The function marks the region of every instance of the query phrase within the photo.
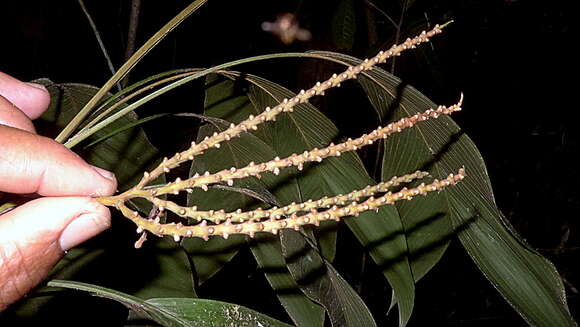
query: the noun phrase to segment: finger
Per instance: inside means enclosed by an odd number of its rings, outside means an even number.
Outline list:
[[[4,125],[20,129],[25,130],[32,133],[36,133],[35,129],[30,119],[17,107],[5,98],[0,95],[0,125]]]
[[[96,168],[87,163],[77,155],[52,139],[32,134],[28,132],[5,126],[0,126],[0,191],[11,193],[37,193],[44,196],[59,196],[76,195],[99,196],[112,194],[116,188],[116,180],[113,174],[105,170]]]
[[[42,198],[31,201],[5,214],[0,216],[0,311],[24,295],[44,279],[59,259],[63,256],[63,252],[98,234],[110,226],[110,211],[91,198],[73,197],[62,198]]]
[[[1,72],[0,73],[0,95],[4,97],[9,101],[19,108],[31,119],[36,119],[47,109],[50,103],[50,96],[45,87],[39,84],[21,82],[21,81]]]

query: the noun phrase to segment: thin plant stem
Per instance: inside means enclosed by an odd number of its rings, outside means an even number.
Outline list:
[[[108,67],[112,75],[115,75],[116,71],[104,44],[100,36],[100,34],[89,12],[84,4],[83,0],[77,0],[82,10],[86,17],[95,37],[104,56]],[[122,88],[120,83],[116,83],[119,92]]]
[[[135,52],[137,31],[139,23],[140,12],[141,4],[141,0],[131,0],[131,9],[129,17],[129,22],[127,36],[127,43],[125,51],[125,61],[128,61]],[[129,79],[129,72],[120,83],[123,88],[127,86]]]
[[[121,66],[118,70],[85,105],[73,119],[67,125],[55,139],[58,142],[64,143],[81,124],[107,93],[116,83],[126,76],[126,75],[136,64],[168,34],[179,25],[188,17],[209,0],[197,0],[189,5],[159,30],[141,47],[136,51],[130,59]]]

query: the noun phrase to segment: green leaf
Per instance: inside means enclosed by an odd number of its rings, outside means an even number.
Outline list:
[[[266,278],[277,293],[279,299],[295,323],[300,326],[321,326],[324,318],[323,310],[303,295],[285,267],[284,261],[277,240],[271,240],[266,238],[252,243],[251,248],[260,268],[265,270]],[[194,162],[192,169],[199,171],[210,168],[214,171],[223,168],[240,167],[252,161],[259,162],[269,161],[277,155],[272,148],[256,135],[260,135],[267,140],[267,135],[258,133],[245,133],[239,137],[227,142],[218,150],[208,151]],[[205,114],[234,122],[238,122],[254,112],[254,108],[244,93],[240,93],[231,80],[221,81],[214,78],[208,78],[205,107]],[[295,189],[292,183],[287,183],[291,178],[286,171],[278,176],[271,174],[263,174],[262,179],[249,178],[235,182],[234,186],[253,190],[264,195],[268,189],[272,189],[282,202],[289,202]],[[196,198],[216,209],[234,210],[238,208],[245,210],[254,208],[257,204],[255,200],[241,194],[210,189],[208,193],[209,197],[199,198],[193,192],[191,198]],[[219,130],[226,128],[229,124],[213,120],[212,127]],[[200,137],[213,132],[209,126],[201,130]],[[229,240],[214,241],[225,247],[231,244]],[[226,262],[216,263],[214,270]],[[271,132],[266,129],[266,133]]]
[[[158,114],[139,119],[133,122],[127,124],[123,126],[116,130],[112,131],[101,137],[84,146],[83,149],[89,148],[118,134],[135,127],[160,118],[170,115],[169,113],[161,113],[163,114]]]
[[[529,324],[537,326],[576,326],[568,310],[562,282],[554,266],[530,247],[513,231],[496,206],[487,172],[481,155],[473,143],[448,116],[418,124],[410,130],[385,140],[384,178],[389,177],[393,174],[420,169],[429,169],[435,177],[442,177],[464,166],[468,177],[461,183],[437,196],[439,204],[428,210],[429,205],[435,204],[434,199],[426,199],[398,207],[406,219],[415,219],[414,226],[423,224],[428,228],[416,237],[407,237],[415,244],[409,247],[416,252],[438,239],[444,240],[450,235],[448,230],[437,231],[432,227],[436,220],[426,221],[432,216],[449,220],[466,250],[482,272],[504,297]],[[381,113],[388,114],[390,119],[408,116],[437,106],[412,87],[402,85],[400,80],[381,69],[375,68],[360,80],[371,101]],[[347,64],[355,64],[361,60],[343,55],[324,53]],[[413,269],[424,272],[439,259],[432,257],[430,263],[421,268],[415,265]],[[410,227],[412,234],[426,227]],[[383,109],[390,107],[379,103],[393,104],[388,112]],[[374,88],[369,83],[375,83]]]
[[[178,317],[174,317],[168,313],[158,309],[153,305],[149,304],[144,300],[116,290],[96,285],[73,281],[57,280],[53,280],[48,283],[48,287],[57,287],[78,290],[88,292],[95,296],[112,300],[120,303],[132,310],[139,313],[143,317],[158,322],[167,326],[186,326],[186,321]]]
[[[158,151],[148,140],[146,136],[140,128],[132,128],[121,132],[99,143],[87,150],[79,153],[82,157],[90,163],[101,168],[113,171],[116,176],[120,190],[125,190],[138,182],[142,176],[143,171],[150,169],[158,159]],[[56,84],[46,79],[34,81],[45,85],[51,94],[51,104],[48,110],[42,115],[38,121],[39,132],[44,135],[53,136],[72,120],[88,100],[99,90],[95,87],[82,84]],[[91,142],[122,128],[136,120],[136,116],[132,114],[126,116],[90,137],[87,141]]]
[[[193,238],[189,238],[182,240],[181,244],[191,259],[194,270],[196,276],[197,284],[200,285],[207,281],[223,268],[239,252],[240,248],[246,244],[245,237],[234,235],[226,240],[220,237],[215,237],[205,241],[201,239]]]
[[[194,282],[190,264],[187,254],[182,247],[175,243],[172,239],[166,237],[161,239],[148,240],[145,246],[147,250],[140,253],[143,249],[131,249],[132,252],[139,252],[133,254],[139,262],[143,260],[144,264],[134,263],[139,269],[132,268],[133,273],[139,273],[140,270],[146,278],[138,278],[138,280],[145,281],[141,288],[131,293],[141,298],[147,299],[155,297],[197,297],[193,282]],[[131,278],[129,274],[123,274],[127,280]],[[132,255],[127,252],[126,256]]]
[[[324,320],[324,309],[312,301],[303,294],[296,282],[289,272],[281,250],[280,241],[278,237],[266,234],[257,234],[251,244],[251,249],[260,270],[263,271],[267,279],[278,298],[294,322],[298,326],[323,326]]]
[[[55,280],[50,282],[48,286],[66,288],[85,291],[99,297],[110,299],[118,302],[137,313],[140,317],[152,320],[166,327],[184,327],[227,326],[256,326],[289,327],[289,325],[247,308],[234,304],[217,301],[202,299],[176,298],[156,298],[145,301],[139,298],[110,289],[95,285],[77,282]]]
[[[206,171],[217,171],[234,167],[241,167],[253,160],[267,160],[272,158],[272,153],[268,151],[268,147],[250,133],[225,143],[220,151],[210,150],[195,159],[191,166],[190,175],[197,173],[202,174]],[[241,246],[247,244],[244,236],[233,236],[226,240],[220,237],[215,237],[206,242],[200,239],[184,239],[182,243],[190,254],[200,283],[204,282],[216,273],[237,254]],[[196,188],[188,197],[188,206],[196,205],[200,210],[222,209],[229,212],[241,208],[249,208],[257,203],[257,201],[243,194],[216,188],[212,188],[205,192]],[[239,187],[259,189],[265,188],[257,178],[249,178],[235,184]],[[209,126],[205,126],[200,129],[199,139],[213,133],[214,129]],[[222,124],[221,129],[227,128],[227,124]]]
[[[70,279],[98,283],[117,288],[145,299],[158,296],[175,297],[196,297],[188,258],[185,252],[171,240],[167,238],[149,239],[143,248],[138,250],[129,247],[129,242],[120,245],[118,240],[111,239],[107,242],[117,242],[113,245],[121,249],[112,254],[113,249],[97,248],[93,246],[81,247],[70,250],[67,254],[55,267],[48,277],[50,279]],[[120,271],[103,271],[102,266],[118,266]]]
[[[404,226],[411,258],[411,265],[414,277],[416,281],[420,280],[441,258],[454,234],[447,202],[444,191],[441,195],[435,193],[409,201],[398,202],[396,206]],[[433,161],[433,154],[443,149],[449,139],[438,137],[431,127],[438,121],[426,121],[386,140],[382,164],[382,179],[387,180],[394,176],[399,176],[419,169],[429,171],[435,178],[442,178],[461,167],[460,165],[451,170],[442,168],[439,163]],[[418,108],[416,103],[408,95],[418,93],[415,89],[409,87],[401,89],[399,80],[382,70],[374,69],[357,79],[365,92],[380,121],[385,123],[422,111],[424,107]],[[315,54],[323,55],[349,65],[355,64],[361,60],[337,53],[325,52],[315,52]],[[442,121],[450,118],[440,117]]]
[[[259,162],[271,160],[275,155],[266,144],[252,134],[247,133],[226,143],[218,150],[211,149],[194,160],[190,169],[190,176],[196,173],[202,174],[206,171],[217,171],[234,167],[243,167],[251,161]],[[207,242],[197,239],[184,239],[183,244],[191,255],[200,284],[210,278],[237,254],[241,245],[246,244],[245,237],[235,236],[226,240],[222,238],[212,238]],[[259,202],[242,194],[221,189],[212,188],[206,192],[195,188],[192,193],[188,195],[188,206],[196,206],[201,210],[219,210],[234,211],[239,208],[250,208]],[[221,111],[225,108],[234,108],[234,111],[243,111],[236,109],[248,105],[252,106],[247,100],[232,98],[222,83],[209,88],[206,92],[205,107],[205,115],[221,118]],[[198,141],[210,135],[215,131],[222,131],[228,128],[229,124],[226,120],[209,117],[211,124],[206,125],[201,128],[198,135]],[[237,187],[259,190],[266,189],[264,183],[254,177],[235,182]]]
[[[348,226],[362,244],[367,247],[372,257],[382,270],[397,295],[399,302],[400,321],[402,325],[406,324],[411,314],[414,303],[414,282],[407,256],[407,246],[400,219],[394,207],[383,207],[378,212],[365,212],[357,218],[350,218],[345,220]],[[278,142],[285,155],[327,145],[337,137],[338,131],[331,121],[310,104],[297,105],[293,113],[280,115],[272,129],[274,135],[274,143]],[[298,181],[302,191],[310,190],[310,194],[302,192],[307,198],[318,199],[325,195],[329,196],[353,191],[375,183],[368,175],[356,153],[349,152],[339,157],[329,158],[305,171],[308,175],[302,179],[300,174]],[[247,75],[246,80],[256,85],[259,89],[250,88],[255,93],[264,92],[278,102],[295,94],[278,85],[258,77]],[[310,184],[318,187],[302,187]]]
[[[289,230],[281,231],[281,244],[286,263],[292,275],[304,293],[324,307],[329,315],[332,326],[376,326],[374,319],[363,301],[347,282],[343,279],[330,263],[323,259],[316,249],[314,244],[309,244],[305,236]],[[314,242],[314,238],[310,238],[310,243]]]
[[[244,58],[215,66],[210,68],[201,70],[196,68],[181,70],[183,72],[192,72],[187,74],[187,76],[180,78],[144,96],[123,108],[122,110],[114,110],[112,114],[101,121],[96,122],[97,118],[104,112],[108,114],[112,107],[117,106],[120,101],[115,103],[102,112],[90,122],[86,122],[86,126],[72,137],[66,141],[64,145],[70,148],[81,142],[109,124],[146,103],[180,86],[197,79],[233,66],[258,61],[278,58],[303,57],[313,57],[313,54],[303,53],[278,53]],[[164,76],[179,72],[175,70],[155,75],[141,81],[122,91],[117,93],[103,103],[100,107],[94,110],[99,111],[112,103],[122,95],[126,93],[130,93],[122,101],[128,99],[137,93],[140,94],[147,89],[147,87],[133,92],[128,91],[147,83],[153,84],[162,83],[168,83],[169,79],[173,80],[173,78],[168,77],[162,81],[152,82],[155,80]]]
[[[130,247],[130,242],[123,242],[113,239],[106,240],[110,242],[117,242],[111,245],[118,247],[116,251],[112,248],[99,248],[91,245],[72,249],[67,254],[55,267],[47,279],[68,279],[97,283],[113,287],[144,299],[161,296],[166,297],[196,297],[189,261],[186,252],[167,237],[148,240],[142,248],[138,250]],[[118,267],[120,271],[111,271],[103,270],[102,266],[111,266]],[[123,233],[126,239],[127,234]]]
[[[379,213],[368,212],[355,219],[346,219],[347,223],[360,241],[368,246],[372,257],[380,266],[400,299],[401,322],[405,323],[411,315],[414,299],[414,283],[406,255],[406,244],[399,218],[394,208],[382,208]],[[280,115],[275,123],[262,127],[265,132],[256,135],[271,143],[278,154],[282,156],[326,145],[335,139],[338,133],[336,127],[323,115],[310,104],[296,106],[294,113]],[[317,165],[306,167],[303,173],[297,176],[299,191],[304,198],[318,199],[325,195],[344,193],[374,183],[364,169],[356,154],[348,153],[338,158],[330,158]],[[255,76],[247,75],[244,79],[253,84],[250,88],[250,98],[255,105],[255,111],[247,113],[240,112],[241,105],[231,107],[222,111],[221,116],[241,120],[249,114],[259,113],[265,106],[280,102],[284,98],[292,97],[293,93],[273,83]],[[228,76],[236,77],[237,73],[229,72]],[[230,94],[229,99],[238,99]],[[271,254],[276,253],[272,249]]]
[[[289,315],[298,326],[322,326],[324,319],[324,311],[303,294],[285,266],[278,238],[263,235],[256,237],[256,241],[251,243],[251,249],[260,269],[264,271],[266,278]],[[257,106],[250,102],[242,84],[228,80],[221,81],[214,78],[209,78],[207,83],[206,114],[238,123],[251,114],[258,114],[265,106]],[[250,161],[261,162],[269,161],[281,153],[274,151],[276,130],[265,127],[254,133],[247,133],[229,142],[239,146],[234,148],[247,157],[246,164]],[[290,176],[289,170],[285,170],[278,176],[264,173],[261,179],[263,186],[271,190],[283,204],[299,200],[295,179]],[[265,149],[271,153],[264,153]],[[263,156],[255,154],[266,154]],[[223,160],[222,155],[219,160]]]
[[[281,115],[276,122],[263,129],[267,130],[268,136],[262,138],[269,143],[279,157],[285,157],[295,153],[300,153],[308,149],[324,146],[320,141],[311,137],[309,127],[298,117],[291,115]],[[316,165],[305,165],[304,169],[299,173],[295,169],[291,169],[294,183],[291,193],[285,195],[278,191],[275,195],[286,198],[286,202],[303,202],[310,199],[315,200],[333,193],[319,171],[325,170],[326,162]],[[258,114],[267,106],[273,107],[285,98],[293,96],[291,92],[269,81],[250,76],[249,81],[254,84],[249,87],[248,96],[256,111],[252,114]],[[333,222],[323,222],[320,227],[316,229],[321,253],[328,261],[332,262],[336,254],[337,224]],[[308,115],[308,112],[319,112],[313,106],[304,105],[307,111],[303,113],[301,108],[297,108],[297,115]],[[316,120],[316,117],[309,117]]]
[[[162,298],[146,300],[146,302],[166,311],[171,312],[184,318],[190,323],[186,326],[207,327],[230,327],[228,326],[251,327],[259,326],[268,327],[288,327],[292,326],[255,311],[239,305],[212,300],[202,299]]]

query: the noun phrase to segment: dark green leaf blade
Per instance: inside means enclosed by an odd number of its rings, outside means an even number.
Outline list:
[[[48,286],[66,288],[88,292],[96,296],[116,301],[137,313],[143,318],[152,320],[169,327],[188,326],[186,320],[180,318],[180,317],[171,315],[171,313],[160,310],[154,305],[146,303],[146,301],[142,299],[111,289],[96,285],[73,281],[57,280],[53,280],[48,283]]]
[[[210,135],[215,131],[224,131],[229,125],[228,121],[239,122],[254,110],[252,105],[245,95],[238,95],[234,90],[234,84],[231,80],[222,81],[211,75],[207,81],[205,104],[205,113],[211,123],[202,127],[198,135],[199,140]],[[222,148],[209,150],[203,155],[195,159],[191,166],[190,175],[197,173],[202,174],[206,171],[217,171],[234,167],[242,167],[252,161],[261,162],[270,160],[276,156],[269,146],[252,134],[246,133],[225,143]],[[185,239],[182,243],[192,255],[193,261],[201,284],[213,275],[235,256],[241,245],[246,243],[244,237],[233,237],[227,240],[220,238],[212,238],[207,243],[201,240]],[[228,211],[234,211],[239,208],[247,209],[258,204],[256,200],[242,194],[222,189],[212,188],[206,192],[198,189],[188,195],[188,206],[196,205],[200,210],[222,209]],[[265,176],[262,181],[254,177],[236,181],[234,186],[254,190],[260,192],[267,189],[264,181],[273,185],[278,184],[272,176]]]
[[[363,245],[367,246],[371,256],[380,267],[396,293],[399,303],[400,323],[404,326],[410,317],[414,303],[414,282],[407,256],[407,246],[400,219],[394,207],[383,207],[377,212],[365,212],[357,218],[350,218],[345,220],[351,230]],[[286,147],[287,155],[316,147],[320,148],[332,142],[339,133],[331,121],[310,104],[296,105],[294,112],[290,114],[282,114],[277,120],[276,125],[281,127],[272,129],[273,133],[280,131],[281,135],[277,138],[281,148]],[[349,152],[339,157],[325,159],[322,163],[313,166],[310,179],[298,180],[300,185],[317,184],[319,188],[311,188],[312,193],[306,194],[306,198],[318,199],[325,195],[329,196],[349,192],[355,189],[359,189],[374,183],[367,173],[356,153]],[[249,75],[245,78],[260,89],[250,88],[253,93],[265,92],[279,103],[284,98],[291,98],[294,94],[281,86],[261,78]],[[298,144],[299,149],[291,148],[290,144]],[[293,128],[284,128],[284,124],[289,124]],[[262,105],[271,105],[268,103],[258,103]]]
[[[300,153],[308,149],[324,146],[324,142],[314,137],[316,133],[309,124],[308,119],[317,119],[317,116],[309,116],[309,113],[318,113],[317,109],[309,105],[304,105],[296,109],[296,115],[282,115],[278,117],[276,123],[268,126],[268,138],[263,140],[270,144],[279,157],[286,157],[294,153]],[[291,194],[284,194],[280,192],[275,192],[276,195],[284,199],[286,203],[293,201],[300,202],[319,199],[333,193],[321,172],[327,166],[326,161],[315,165],[306,164],[304,169],[299,172],[294,168],[290,169],[293,177],[294,188],[290,190]],[[271,82],[248,75],[251,84],[249,88],[248,96],[258,114],[267,106],[273,107],[285,98],[293,96],[291,92]],[[315,229],[320,250],[326,260],[332,262],[336,254],[337,226],[336,222],[325,222]],[[332,125],[323,125],[314,127],[325,128]],[[317,132],[325,134],[323,129]]]
[[[131,294],[144,299],[156,297],[197,297],[195,290],[193,277],[188,255],[182,247],[169,238],[166,237],[161,239],[148,240],[149,244],[146,244],[147,252],[137,254],[143,263],[134,265],[133,273],[140,271],[136,268],[138,267],[142,270],[149,270],[149,273],[144,273],[147,277],[145,285]],[[141,251],[146,249],[129,249],[132,251]],[[126,274],[125,278],[129,279],[131,274]],[[127,256],[132,254],[126,253]]]
[[[395,289],[400,299],[401,320],[404,325],[412,312],[414,293],[414,284],[406,256],[406,245],[400,221],[395,211],[391,208],[384,208],[378,213],[366,213],[358,219],[347,220],[348,224],[362,242],[370,246],[371,255],[379,263]],[[299,105],[292,114],[279,116],[272,128],[263,127],[263,133],[258,135],[271,144],[281,156],[328,144],[336,137],[337,131],[333,124],[313,107],[309,105]],[[302,194],[307,198],[317,199],[325,195],[344,193],[373,183],[355,154],[349,153],[339,158],[328,159],[319,165],[315,165],[312,175],[318,178],[315,183],[302,183],[299,176],[298,183]],[[256,108],[252,114],[258,113],[267,105],[279,102],[285,97],[291,97],[292,93],[276,84],[253,76],[246,76],[247,80],[257,86],[250,86],[250,97]],[[241,108],[248,108],[237,104],[221,110],[219,116],[239,120],[245,118],[250,113],[242,113]],[[302,193],[310,187],[301,186],[318,184],[317,191],[311,194]],[[271,265],[279,268],[283,261]],[[229,100],[238,98],[230,93]],[[236,76],[236,73],[228,73],[229,76]],[[273,250],[268,254],[272,255],[277,252]],[[238,99],[241,104],[246,100]],[[254,254],[261,253],[254,249]]]
[[[415,199],[410,202],[405,201],[397,203],[396,207],[401,217],[407,237],[407,242],[411,256],[411,265],[414,277],[416,281],[420,280],[441,258],[447,248],[450,238],[453,234],[450,215],[444,194],[429,194],[428,196]],[[394,176],[398,176],[418,170],[428,170],[435,178],[442,178],[462,166],[459,166],[451,170],[442,168],[439,163],[433,161],[434,154],[444,151],[451,139],[446,135],[435,134],[428,138],[424,135],[429,132],[433,122],[427,121],[390,138],[385,141],[384,153],[382,163],[382,179],[387,180]],[[423,110],[432,104],[421,104],[421,110],[417,108],[418,104],[409,98],[411,88],[401,89],[398,80],[392,78],[390,74],[386,75],[378,70],[372,70],[358,80],[381,121],[385,123],[399,119]],[[361,61],[341,54],[326,52],[316,52],[316,54],[323,55],[349,65],[355,64]],[[442,121],[449,117],[441,117]]]
[[[135,312],[141,317],[152,320],[166,327],[189,327],[222,326],[257,326],[288,327],[291,326],[262,314],[238,305],[217,301],[201,299],[177,298],[156,298],[145,301],[139,298],[110,289],[95,285],[77,282],[57,280],[50,281],[48,286],[66,288],[85,291],[97,296],[117,301]]]
[[[255,311],[239,305],[212,300],[204,299],[164,298],[149,299],[146,302],[166,312],[170,312],[175,315],[187,321],[189,326],[202,327],[227,327],[231,326],[242,327],[253,327],[257,326],[270,327],[290,327],[291,325],[285,323]]]
[[[260,269],[264,271],[266,278],[286,310],[298,326],[322,326],[324,319],[324,312],[321,307],[317,305],[304,296],[289,273],[281,252],[279,239],[265,235],[256,237],[256,242],[251,242],[251,249]],[[252,85],[249,94],[250,103],[244,89],[243,81],[219,80],[209,77],[208,82],[209,87],[208,93],[211,97],[206,98],[206,115],[220,117],[238,123],[251,114],[256,115],[265,107],[264,103],[256,104],[256,97],[262,99],[263,93],[255,93]],[[279,118],[276,124],[268,124],[254,133],[242,135],[240,139],[245,139],[249,142],[243,143],[249,156],[257,162],[264,162],[272,159],[276,156],[283,156],[290,153],[292,145],[301,138],[295,138],[286,131],[295,131],[294,125],[288,123],[284,116]],[[278,177],[269,173],[262,176],[261,180],[268,189],[272,191],[282,204],[302,200],[297,180],[293,177],[294,172],[284,169]],[[261,148],[268,148],[272,153],[266,157],[255,156],[264,150],[258,151],[253,146],[254,142]],[[334,256],[334,244],[331,240],[329,247],[333,249],[325,252]],[[265,95],[266,101],[272,101],[271,97]],[[226,76],[235,77],[234,72]],[[298,148],[301,152],[303,147]]]
[[[439,208],[447,216],[469,254],[487,278],[528,323],[539,326],[572,326],[576,325],[568,310],[562,282],[554,266],[546,259],[527,245],[511,228],[496,207],[488,175],[481,155],[473,143],[448,116],[426,122],[414,127],[415,135],[399,135],[386,141],[385,170],[385,177],[395,171],[400,171],[406,168],[410,171],[419,168],[430,168],[438,178],[465,166],[468,176],[463,183],[442,193],[447,207]],[[381,90],[382,101],[393,102],[399,95],[401,104],[394,107],[394,112],[387,112],[394,118],[412,115],[417,112],[436,106],[421,93],[409,86],[402,88],[400,80],[380,69],[375,69],[367,74],[369,79],[360,83],[366,88],[371,101],[378,88],[369,86],[371,79]],[[352,65],[361,61],[348,56],[327,53],[320,53]],[[410,149],[423,149],[422,154],[409,154]],[[399,159],[396,163],[390,161],[389,156]]]
[[[251,134],[247,134],[226,143],[218,150],[209,150],[203,155],[195,159],[191,166],[190,175],[197,173],[202,174],[206,171],[217,171],[234,167],[241,167],[253,160],[269,160],[272,154],[262,142]],[[216,273],[237,254],[241,246],[247,244],[244,236],[234,236],[226,240],[220,237],[211,239],[207,242],[200,239],[185,239],[181,242],[190,254],[200,283],[204,282]],[[197,189],[188,195],[188,206],[196,206],[201,210],[217,210],[222,209],[230,213],[240,208],[247,208],[256,205],[257,201],[245,195],[235,192],[215,188],[211,188],[207,192]],[[260,181],[255,178],[249,178],[235,184],[236,187],[241,187],[257,189],[264,188]],[[199,138],[210,135],[216,130],[222,130],[226,128],[227,124],[222,123],[217,126],[204,126],[200,131]]]
[[[324,319],[324,312],[322,308],[311,301],[301,292],[285,267],[277,239],[270,239],[266,236],[256,236],[257,242],[251,242],[251,249],[260,269],[264,270],[267,279],[290,316],[298,326],[322,326]],[[268,139],[268,130],[258,130],[256,134],[246,133],[225,143],[218,151],[214,150],[201,157],[194,162],[192,169],[197,170],[210,168],[214,170],[221,168],[242,167],[251,161],[264,162],[273,159],[276,155],[272,148],[256,135],[260,135],[264,139]],[[244,119],[255,110],[244,92],[241,92],[232,80],[221,80],[211,76],[207,82],[205,109],[205,116],[217,117],[233,122],[239,122]],[[274,189],[277,195],[287,199],[291,198],[292,186],[284,182],[289,179],[289,175],[285,172],[277,176],[270,174],[264,174],[260,179],[252,178],[236,181],[234,186],[253,190],[260,194],[265,194],[269,188]],[[216,194],[213,199],[205,197],[201,200],[217,208],[227,207],[231,212],[238,208],[246,210],[253,208],[257,205],[256,201],[238,193],[215,190]],[[214,118],[211,127],[207,125],[207,130],[202,130],[200,137],[215,130],[222,130],[229,125]],[[221,243],[229,242],[229,240],[217,241]],[[211,189],[207,192],[215,191]]]
[[[306,241],[307,236],[289,230],[281,231],[281,239],[282,249],[288,268],[300,287],[310,298],[324,306],[330,318],[332,326],[376,326],[374,319],[363,301],[352,288],[340,275],[329,262],[324,259],[313,245]],[[310,242],[314,242],[314,238],[310,236]]]
[[[124,242],[112,238],[105,240],[120,249],[115,250],[96,247],[101,242],[93,242],[88,245],[71,249],[65,256],[53,269],[47,279],[58,279],[75,280],[102,284],[113,287],[144,299],[161,296],[170,297],[196,297],[190,265],[187,255],[183,249],[167,238],[161,238],[149,240],[144,247],[138,250],[130,247],[130,242]],[[120,271],[104,270],[104,266],[118,266]],[[60,300],[66,301],[68,299],[64,298]]]
[[[279,238],[272,235],[263,234],[265,235],[257,235],[251,243],[251,249],[260,270],[264,272],[266,278],[282,304],[294,322],[298,326],[323,326],[324,320],[324,309],[312,301],[303,294],[296,282],[289,272],[283,257]]]
[[[79,154],[86,160],[93,165],[115,172],[120,190],[125,190],[138,182],[142,175],[143,171],[150,169],[158,159],[158,151],[149,141],[143,131],[139,128],[133,128],[116,134],[85,151]],[[38,120],[39,130],[43,135],[53,136],[65,126],[82,108],[85,103],[97,92],[98,88],[89,85],[68,83],[64,84],[57,84],[45,79],[34,81],[45,85],[51,94],[51,104],[49,108]],[[86,141],[90,142],[95,141],[113,131],[120,129],[136,120],[136,115],[132,114],[124,117],[107,128],[100,131]]]

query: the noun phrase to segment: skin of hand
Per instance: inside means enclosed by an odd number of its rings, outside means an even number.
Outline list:
[[[110,213],[108,209],[91,198],[92,196],[112,195],[116,188],[116,179],[111,172],[92,166],[62,145],[49,138],[37,135],[31,120],[40,116],[50,103],[50,97],[45,88],[36,84],[24,83],[10,76],[0,72],[0,202],[3,192],[19,194],[37,194],[41,196],[6,213],[0,215],[0,312],[27,294],[30,290],[41,282],[67,250],[98,234],[110,226]]]

